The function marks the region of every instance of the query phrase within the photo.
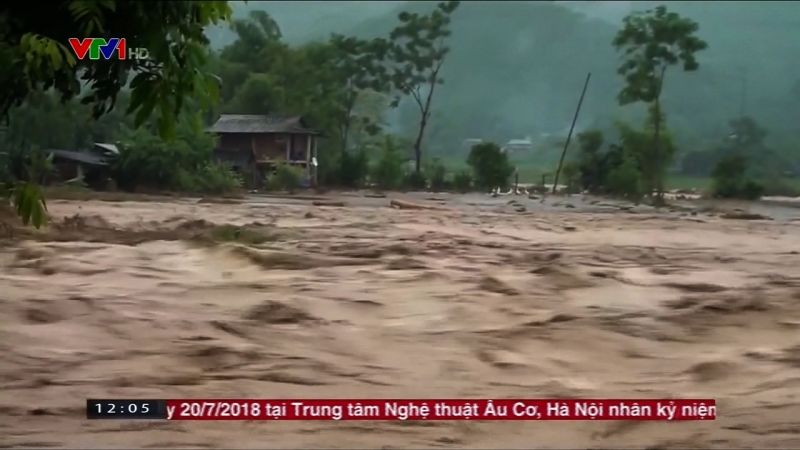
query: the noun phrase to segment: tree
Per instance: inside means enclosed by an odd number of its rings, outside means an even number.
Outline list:
[[[0,73],[0,115],[7,117],[12,106],[19,105],[34,92],[54,89],[65,101],[83,94],[82,102],[92,105],[93,116],[99,117],[113,109],[120,91],[130,82],[131,100],[126,112],[135,115],[135,124],[141,124],[158,108],[160,133],[166,137],[174,137],[176,116],[184,109],[184,98],[192,97],[210,104],[218,91],[217,79],[201,70],[205,62],[208,41],[204,34],[205,27],[228,18],[231,11],[226,1],[168,1],[150,3],[127,0],[102,0],[95,2],[71,0],[53,5],[46,15],[24,3],[7,2],[0,11],[0,67],[4,68]],[[69,38],[96,36],[125,37],[129,47],[145,47],[149,53],[149,59],[77,60],[65,44]],[[33,219],[35,227],[42,225],[46,207],[37,186],[30,180],[18,180],[4,187],[5,195],[12,198],[25,223]]]
[[[712,173],[713,183],[712,190],[715,197],[730,198],[738,198],[754,200],[760,197],[764,190],[763,186],[746,177],[747,167],[747,158],[742,154],[738,152],[734,152],[725,156],[719,160]]]
[[[640,185],[644,193],[663,192],[663,186],[657,184],[659,180],[663,180],[666,169],[666,163],[672,159],[676,150],[670,133],[662,130],[658,135],[658,140],[653,143],[654,125],[658,121],[663,123],[663,114],[661,119],[654,119],[653,115],[656,111],[656,107],[650,107],[650,113],[643,129],[639,129],[625,123],[618,123],[617,127],[620,134],[620,143],[624,157],[632,159],[635,163],[638,172],[641,176]],[[606,166],[610,169],[623,161],[618,161]]]
[[[478,144],[472,147],[467,162],[473,171],[474,175],[475,186],[482,189],[492,189],[498,187],[507,188],[509,178],[515,169],[508,160],[507,154],[501,150],[498,145],[489,142]]]
[[[464,193],[468,192],[472,187],[473,180],[472,179],[472,174],[466,170],[462,170],[455,174],[453,178],[453,185],[455,189],[459,192]]]
[[[24,4],[6,3],[0,18],[0,64],[5,68],[0,79],[0,113],[6,114],[11,106],[20,104],[33,90],[53,88],[65,99],[77,97],[85,88],[84,103],[91,104],[96,118],[114,108],[118,94],[129,81],[132,95],[128,112],[136,114],[136,124],[141,124],[157,107],[160,129],[168,136],[173,135],[176,115],[181,111],[185,97],[213,100],[218,88],[216,78],[200,70],[205,62],[208,42],[203,28],[229,17],[230,9],[226,1],[165,1],[152,4],[128,0],[105,0],[94,2],[72,0],[57,5],[49,14],[44,15]],[[127,38],[129,47],[145,47],[149,53],[149,59],[77,60],[66,46],[67,38],[98,35]]]
[[[434,192],[439,192],[447,188],[447,170],[440,158],[434,158],[427,170],[430,178],[431,190]]]
[[[607,181],[607,189],[610,194],[616,195],[633,200],[639,200],[642,190],[641,173],[636,160],[632,157],[626,155],[620,164],[615,166],[608,172]]]
[[[657,202],[663,202],[665,161],[660,150],[660,136],[662,118],[660,102],[667,67],[680,63],[685,71],[695,71],[699,66],[695,58],[695,53],[707,48],[707,43],[694,35],[700,27],[693,21],[668,11],[665,6],[659,6],[652,10],[634,13],[623,19],[623,26],[612,42],[616,49],[623,52],[625,58],[617,72],[625,78],[626,83],[618,96],[619,103],[623,105],[639,101],[651,104],[652,109],[653,131],[654,163],[657,168],[655,183]]]
[[[399,187],[403,179],[403,164],[404,160],[402,154],[398,149],[397,144],[392,136],[386,136],[382,146],[381,153],[372,170],[372,178],[379,188],[384,189],[395,189]]]
[[[424,135],[431,113],[432,100],[436,86],[444,82],[440,72],[450,50],[445,41],[451,33],[449,28],[452,13],[456,10],[460,1],[450,0],[438,4],[436,9],[427,15],[405,12],[400,13],[398,17],[401,23],[390,33],[391,40],[388,44],[388,56],[390,60],[389,74],[392,85],[404,95],[411,96],[420,114],[417,134],[414,144],[416,173],[421,171],[422,150],[421,148]],[[395,106],[399,103],[399,98],[394,101]]]
[[[579,192],[580,188],[579,177],[580,173],[578,164],[574,162],[568,162],[563,165],[562,171],[567,189],[567,193],[574,193]]]
[[[301,169],[287,164],[280,164],[272,175],[270,175],[267,181],[267,185],[270,190],[283,190],[293,194],[295,189],[299,187],[303,178],[303,174]]]
[[[603,169],[604,156],[601,152],[601,148],[603,144],[603,133],[599,130],[588,130],[577,135],[580,151],[577,163],[581,186],[585,189],[594,192],[604,185],[605,179],[605,172]]]
[[[350,133],[355,121],[359,121],[361,126],[371,134],[377,133],[377,124],[370,115],[356,115],[356,105],[363,91],[384,92],[388,89],[387,71],[382,62],[386,55],[387,48],[383,39],[375,39],[370,41],[334,34],[330,42],[334,50],[333,65],[339,86],[342,86],[340,102],[341,106],[339,113],[339,124],[338,128],[342,151],[347,151]]]

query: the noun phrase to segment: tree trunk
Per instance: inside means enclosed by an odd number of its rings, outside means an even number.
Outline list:
[[[660,105],[660,96],[662,89],[665,73],[666,65],[661,67],[661,72],[658,84],[658,89],[654,104],[655,108],[654,115],[654,145],[655,167],[655,176],[656,200],[656,204],[663,204],[664,185],[663,174],[664,170],[663,165],[663,161],[660,143],[661,110]]]
[[[430,113],[432,98],[438,79],[438,73],[444,61],[445,60],[440,60],[430,79],[430,88],[424,105],[422,105],[421,112],[422,112],[421,117],[418,135],[417,136],[414,147],[415,155],[415,169],[418,174],[421,170],[421,145],[424,133]]]
[[[421,144],[425,128],[427,124],[427,120],[426,117],[427,113],[423,112],[422,118],[420,122],[418,134],[416,138],[414,146],[415,158],[415,170],[418,174],[421,170]]]
[[[341,130],[342,134],[342,152],[346,152],[347,150],[349,134],[350,129],[352,120],[352,111],[355,105],[356,98],[357,94],[353,93],[348,99],[346,106],[345,115]]]

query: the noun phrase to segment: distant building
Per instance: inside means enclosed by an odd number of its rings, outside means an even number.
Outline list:
[[[279,164],[284,163],[302,168],[309,184],[315,185],[317,178],[317,139],[320,133],[308,127],[303,118],[299,116],[292,117],[273,115],[243,115],[223,114],[209,130],[219,136],[219,141],[214,153],[216,160],[230,164],[234,170],[244,175],[246,183],[251,187],[260,187],[266,175],[272,172]]]
[[[473,146],[480,144],[484,142],[483,139],[477,138],[467,138],[469,139],[465,139],[462,143],[462,147],[466,149],[467,150],[471,150]]]
[[[120,153],[116,145],[105,143],[95,143],[90,149],[80,151],[60,149],[51,149],[44,151],[52,155],[53,170],[52,181],[64,182],[77,181],[85,182],[89,187],[101,189],[105,187],[109,177],[109,167],[112,159]]]
[[[528,152],[533,150],[533,144],[530,137],[523,139],[514,139],[510,140],[502,147],[502,151],[507,153],[522,152]]]

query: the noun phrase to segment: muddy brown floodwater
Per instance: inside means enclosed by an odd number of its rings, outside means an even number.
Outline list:
[[[383,198],[336,194],[325,199],[345,202],[343,207],[312,205],[313,199],[258,197],[218,203],[186,199],[163,202],[50,201],[53,223],[45,233],[19,233],[0,246],[0,447],[392,448],[397,447],[549,448],[580,447],[800,447],[800,220],[800,209],[785,209],[772,220],[738,220],[684,209],[663,212],[577,199],[538,201],[525,198],[443,195],[393,195]],[[88,422],[84,411],[86,398],[226,397],[231,398],[527,398],[575,397],[648,398],[685,397],[718,399],[717,421],[679,423],[645,422]],[[438,206],[424,211],[389,208],[392,197]]]

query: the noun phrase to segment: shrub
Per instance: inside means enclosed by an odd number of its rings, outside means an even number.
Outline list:
[[[455,189],[460,192],[465,193],[470,191],[472,187],[472,174],[468,171],[464,170],[456,173],[453,179],[453,184]]]
[[[334,186],[340,184],[340,173],[341,157],[340,153],[331,148],[326,147],[321,149],[318,154],[318,180],[321,185]]]
[[[411,171],[405,175],[403,182],[404,187],[411,190],[423,190],[427,188],[427,178],[424,172]]]
[[[142,128],[128,131],[120,146],[120,153],[112,164],[112,177],[120,188],[133,191],[142,186],[159,189],[173,189],[182,190],[186,187],[197,188],[187,179],[191,176],[185,173],[193,174],[211,160],[211,147],[207,144],[195,146],[194,141],[200,141],[187,131],[179,134],[178,139],[168,142]]]
[[[268,190],[282,190],[292,192],[300,185],[303,175],[302,169],[288,164],[279,164],[274,173],[268,176],[266,185]]]
[[[342,186],[353,188],[358,188],[363,186],[368,174],[369,169],[368,160],[366,152],[362,149],[352,153],[348,152],[342,152],[339,162],[339,181]]]
[[[403,181],[404,160],[395,143],[391,136],[387,136],[385,141],[379,158],[373,167],[371,175],[372,179],[379,188],[384,189],[396,189],[400,187]]]
[[[597,130],[588,130],[577,135],[580,150],[578,166],[581,188],[592,191],[596,191],[604,185],[607,173],[604,168],[604,155],[600,152],[603,142],[603,135],[601,131]]]
[[[763,188],[762,195],[781,196],[797,197],[800,196],[800,184],[795,179],[794,182],[790,179],[778,177],[774,177],[766,180],[763,184]]]
[[[200,168],[196,173],[198,185],[200,192],[209,193],[228,193],[239,189],[242,185],[243,181],[239,175],[232,170],[229,166],[225,165],[211,163],[207,163]]]
[[[714,197],[725,198],[733,198],[753,200],[760,198],[764,191],[764,187],[760,184],[746,176],[747,164],[747,158],[739,153],[734,153],[721,158],[716,165],[712,173],[712,192]]]
[[[188,170],[183,168],[178,168],[175,174],[172,184],[175,190],[186,192],[199,192],[200,190],[198,178],[195,174]]]
[[[440,159],[435,158],[428,169],[430,176],[430,185],[432,191],[437,192],[447,189],[446,169]]]
[[[635,161],[631,158],[626,158],[621,164],[610,171],[608,175],[607,188],[611,194],[634,200],[640,199],[642,195],[641,174]]]
[[[743,183],[741,188],[740,193],[741,198],[749,200],[757,200],[764,194],[765,188],[763,185],[753,180],[748,180]]]
[[[474,175],[476,187],[483,189],[492,189],[497,187],[506,188],[508,185],[508,180],[514,170],[513,166],[509,163],[506,153],[502,152],[499,146],[491,142],[478,144],[472,147],[468,159],[468,163],[472,168]]]
[[[240,188],[242,184],[241,177],[227,166],[209,162],[192,171],[184,168],[179,168],[176,173],[172,184],[172,188],[178,191],[187,192],[213,194],[222,194],[232,192]]]
[[[566,191],[569,193],[575,193],[580,192],[580,171],[578,165],[575,163],[570,162],[563,165],[562,171],[563,181],[566,186]]]

